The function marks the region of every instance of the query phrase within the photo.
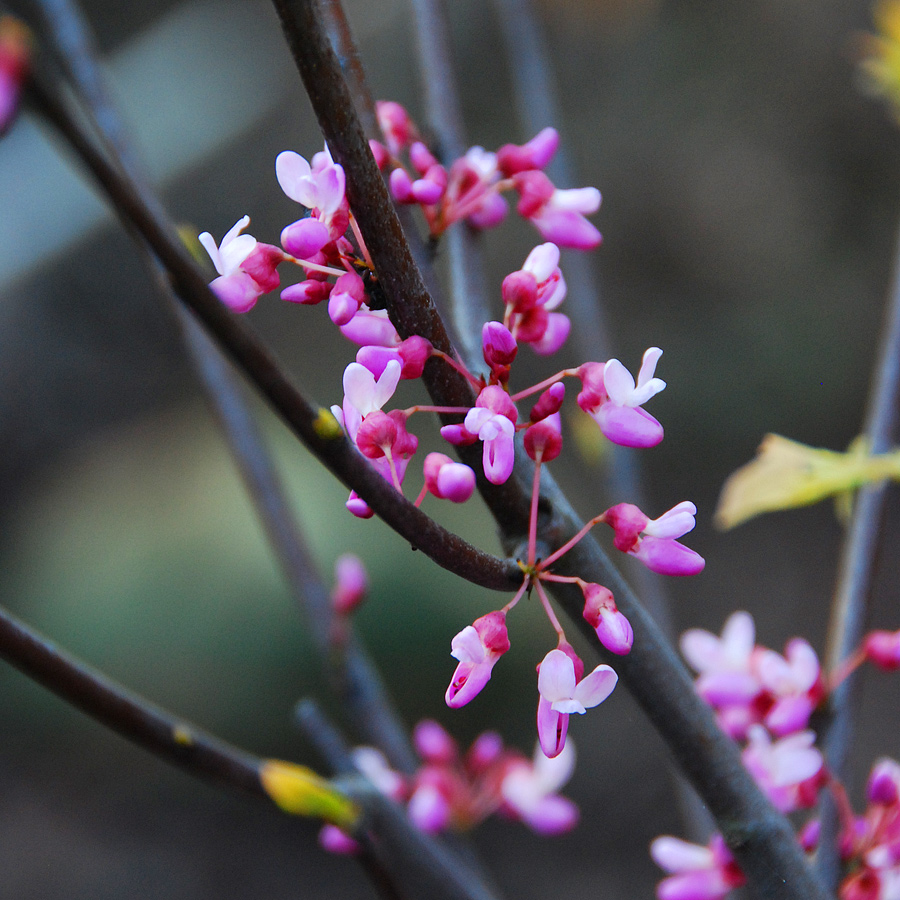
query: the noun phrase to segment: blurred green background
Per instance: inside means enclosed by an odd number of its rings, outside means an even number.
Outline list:
[[[720,484],[770,430],[839,450],[858,433],[891,267],[900,189],[900,136],[884,108],[857,90],[858,34],[872,27],[869,3],[546,0],[537,7],[557,69],[564,113],[559,126],[584,183],[601,188],[603,245],[593,256],[617,355],[632,369],[650,344],[665,348],[659,373],[670,385],[650,409],[667,427],[667,441],[643,456],[653,515],[689,497],[701,508],[691,544],[709,560],[703,576],[670,586],[677,629],[699,625],[718,631],[729,610],[752,610],[762,642],[777,649],[796,632],[822,647],[841,531],[828,505],[757,520],[729,534],[715,533],[709,524]],[[301,695],[318,695],[336,717],[301,617],[290,598],[176,338],[173,321],[156,300],[134,250],[40,129],[26,117],[0,145],[0,595],[12,610],[75,653],[162,705],[258,753],[318,763],[290,725],[291,708]],[[0,667],[0,898],[210,898],[370,896],[355,866],[317,850],[314,827],[194,781],[106,732],[6,667]],[[274,157],[286,148],[311,156],[322,144],[269,5],[255,2],[126,4],[86,2],[119,95],[175,218],[220,236],[245,212],[257,237],[273,242],[296,210],[274,181]],[[357,619],[407,721],[434,715],[465,741],[491,726],[529,753],[534,737],[534,666],[553,641],[538,608],[523,608],[510,621],[513,648],[478,701],[452,714],[443,704],[452,635],[499,600],[437,570],[376,522],[357,522],[342,509],[346,492],[308,458],[266,409],[259,411],[324,574],[340,552],[356,551],[369,565],[373,593]],[[582,761],[569,790],[584,812],[579,830],[549,842],[505,822],[482,828],[485,857],[507,897],[535,898],[563,888],[570,897],[650,897],[658,874],[645,852],[650,838],[679,828],[664,749],[623,690],[571,728]],[[527,138],[515,121],[493,4],[454,0],[449,5],[470,140],[490,148]],[[324,312],[283,304],[273,294],[248,317],[317,401],[340,402],[340,373],[353,351],[336,336]],[[403,101],[422,123],[408,7],[402,0],[356,1],[349,7],[376,95]],[[900,753],[897,679],[867,674],[853,793],[876,755]],[[485,236],[489,279],[499,308],[499,284],[539,239],[523,224]],[[877,626],[898,627],[898,507],[892,498],[874,616]],[[559,462],[553,471],[586,517],[623,498],[607,495],[601,472]],[[434,514],[481,546],[497,550],[490,522],[476,502]]]

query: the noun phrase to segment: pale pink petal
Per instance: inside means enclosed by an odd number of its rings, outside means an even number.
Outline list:
[[[714,854],[709,847],[688,842],[672,836],[665,835],[657,838],[650,844],[650,855],[655,863],[669,873],[674,873],[711,868],[715,863]]]
[[[310,178],[311,172],[309,162],[303,157],[292,151],[284,151],[276,157],[276,176],[279,184],[286,195],[291,199],[309,208],[315,206],[315,199],[312,194]]]
[[[537,727],[539,740],[542,751],[548,758],[554,758],[562,752],[565,746],[569,718],[568,714],[560,713],[553,709],[550,701],[541,696],[538,703],[537,718]]]
[[[476,664],[482,663],[486,657],[486,649],[478,632],[472,625],[468,625],[453,638],[451,644],[451,656],[461,662]]]
[[[612,692],[616,685],[618,678],[617,673],[609,666],[604,664],[596,667],[591,673],[586,676],[576,685],[573,696],[585,709],[595,707],[605,700]]]
[[[625,407],[609,402],[603,404],[593,415],[604,435],[611,441],[622,446],[638,448],[650,448],[660,443],[664,436],[663,427],[655,418],[641,408]]]
[[[523,265],[522,270],[532,273],[538,283],[544,282],[550,278],[559,265],[560,253],[558,246],[551,242],[547,242],[537,246],[530,252]]]
[[[550,702],[572,698],[576,685],[574,664],[566,653],[558,649],[553,649],[546,655],[540,665],[538,676],[538,685],[539,693]]]

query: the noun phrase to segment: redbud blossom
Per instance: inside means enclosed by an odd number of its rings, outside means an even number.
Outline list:
[[[880,668],[886,671],[894,671],[900,668],[900,630],[895,632],[881,631],[874,631],[869,633],[864,640],[863,648],[866,658]]]
[[[630,652],[634,638],[632,626],[626,617],[618,610],[611,592],[603,586],[595,583],[587,583],[582,588],[585,599],[583,618],[594,628],[601,643],[608,650],[619,655],[624,655]]]
[[[532,169],[543,169],[548,165],[556,151],[559,143],[559,134],[553,127],[546,127],[524,145],[506,144],[497,151],[497,159],[498,167],[506,178],[520,172]]]
[[[476,478],[474,471],[467,465],[454,461],[445,455],[434,452],[427,455],[423,465],[426,486],[429,492],[439,499],[447,499],[455,503],[461,503],[467,501],[471,496],[475,488]]]
[[[533,423],[541,420],[557,412],[561,409],[565,394],[565,385],[561,382],[556,382],[543,392],[530,413],[530,419]]]
[[[483,147],[473,146],[451,165],[444,202],[444,215],[448,224],[465,217],[475,228],[489,228],[499,223],[506,215],[506,203],[493,187],[499,177],[496,154],[485,151]]]
[[[346,230],[349,221],[345,196],[345,175],[342,167],[334,163],[326,147],[324,151],[314,155],[312,164],[294,151],[283,151],[276,159],[276,174],[279,184],[286,195],[312,211],[312,216],[326,227],[332,241],[340,238]]]
[[[585,250],[592,249],[602,243],[600,232],[584,217],[597,211],[601,202],[600,192],[592,187],[564,190],[556,188],[552,182],[542,171],[530,170],[512,176],[515,186],[520,195],[517,212],[532,222],[544,238],[562,247]]]
[[[514,461],[514,440],[517,411],[508,394],[499,385],[489,385],[481,391],[476,401],[476,407],[469,410],[463,424],[468,433],[483,441],[483,465],[485,477],[494,484],[502,484],[508,479],[512,472]]]
[[[665,388],[665,382],[653,376],[662,351],[658,348],[650,348],[645,352],[637,383],[618,360],[613,359],[604,364],[588,362],[582,365],[578,372],[584,386],[577,399],[579,406],[595,419],[603,434],[612,442],[625,446],[644,448],[655,446],[663,439],[663,428],[657,420],[640,407]]]
[[[337,558],[335,565],[335,584],[331,593],[331,600],[332,608],[341,615],[346,615],[356,609],[365,597],[368,587],[367,573],[361,560],[355,554],[346,553]]]
[[[448,765],[456,761],[458,757],[458,751],[456,743],[453,739],[440,724],[433,720],[421,720],[414,728],[412,737],[415,750],[425,763],[439,765]]]
[[[882,758],[875,763],[871,771],[867,786],[867,797],[870,803],[896,807],[900,802],[900,764],[889,758]],[[900,831],[896,836],[900,840]]]
[[[11,16],[0,16],[0,135],[4,134],[11,124],[18,109],[22,86],[28,71],[31,48],[30,33],[23,24]]]
[[[674,540],[693,529],[695,522],[696,506],[689,501],[684,501],[652,521],[633,504],[623,503],[612,507],[604,513],[604,519],[615,531],[614,544],[619,550],[637,558],[652,571],[667,575],[691,575],[699,573],[705,567],[705,561],[700,555]]]
[[[565,744],[569,714],[584,714],[588,708],[595,707],[609,696],[617,683],[617,675],[609,665],[599,665],[586,677],[578,679],[576,673],[576,664],[572,657],[581,662],[567,644],[548,653],[538,667],[538,687],[540,695],[537,718],[538,733],[541,747],[545,755],[551,758],[560,754]]]
[[[517,354],[518,347],[515,339],[509,330],[500,322],[491,321],[484,324],[482,331],[482,340],[483,356],[485,361],[491,369],[492,375],[503,384],[508,380],[510,367]]]
[[[413,129],[409,115],[401,104],[393,101],[377,101],[376,106],[376,115],[379,126],[386,140],[391,152],[396,155],[402,151],[410,141]]]
[[[655,863],[671,874],[660,882],[657,888],[657,899],[662,900],[720,900],[733,889],[741,886],[747,882],[720,835],[715,835],[708,846],[693,844],[671,836],[663,836],[653,840],[649,852]]]
[[[804,729],[813,711],[823,699],[825,692],[819,661],[813,648],[804,639],[796,638],[786,644],[785,656],[763,647],[755,648],[752,658],[753,669],[772,704],[763,720],[765,725],[774,736],[782,736]]]
[[[536,746],[533,761],[518,759],[510,763],[501,783],[500,790],[507,809],[541,835],[549,836],[563,833],[572,829],[577,823],[579,815],[577,806],[567,798],[560,796],[557,792],[570,778],[574,770],[575,752],[570,740],[559,754],[551,759],[544,754],[539,744]]]
[[[337,278],[330,294],[328,308],[329,316],[336,325],[340,326],[346,324],[354,317],[366,300],[365,286],[361,277],[354,272],[347,272]]]
[[[484,687],[490,678],[493,667],[510,646],[505,620],[507,615],[501,611],[494,611],[478,619],[471,625],[467,626],[453,638],[451,654],[459,662],[445,695],[446,704],[452,708],[458,708],[470,702]]]
[[[278,286],[279,279],[274,267],[285,258],[279,249],[259,242],[252,235],[240,233],[249,225],[250,216],[243,216],[226,234],[218,247],[210,232],[199,234],[199,240],[209,255],[219,275],[209,285],[221,301],[235,312],[242,313],[250,310],[262,294]]]
[[[773,743],[763,725],[752,725],[748,730],[748,744],[742,752],[742,760],[763,791],[778,810],[784,814],[814,805],[824,766],[824,760],[820,751],[814,747],[815,735],[813,731],[803,731],[792,734]]]

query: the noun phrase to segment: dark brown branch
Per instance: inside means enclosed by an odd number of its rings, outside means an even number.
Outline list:
[[[69,655],[0,607],[0,657],[60,697],[123,736],[168,761],[182,767],[194,774],[270,800],[259,779],[261,760],[218,739],[128,691],[105,676]]]
[[[623,680],[667,742],[676,759],[712,811],[723,834],[750,879],[764,897],[796,900],[825,897],[795,842],[790,824],[773,809],[742,765],[737,747],[717,729],[710,711],[694,693],[690,677],[657,627],[590,537],[566,558],[566,568],[576,571],[581,577],[607,584],[635,629],[635,645],[630,655],[614,659]],[[289,44],[332,153],[345,170],[351,207],[355,210],[387,299],[389,313],[401,334],[420,333],[442,349],[447,337],[414,265],[386,191],[356,118],[338,63],[332,51],[315,0],[274,0]],[[481,491],[508,540],[522,539],[527,521],[528,497],[519,480],[513,477],[499,489],[488,488]],[[579,525],[566,501],[552,486],[543,492],[548,506],[540,536],[552,547],[558,547]],[[445,404],[447,395],[463,399],[466,393],[453,373],[433,368],[425,373],[426,385],[437,403]],[[583,601],[562,590],[557,594],[572,619],[580,621]]]

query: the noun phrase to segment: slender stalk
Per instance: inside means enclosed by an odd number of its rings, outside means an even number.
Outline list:
[[[589,535],[565,557],[565,567],[582,578],[607,584],[635,629],[635,647],[627,657],[617,657],[598,651],[616,665],[622,677],[712,811],[725,838],[752,883],[768,898],[818,898],[824,896],[796,845],[790,825],[771,806],[742,765],[736,745],[717,729],[711,712],[695,694],[690,677],[656,625]],[[346,172],[349,203],[356,205],[359,223],[374,261],[392,320],[402,335],[419,333],[447,353],[447,334],[416,270],[387,194],[352,109],[350,97],[325,32],[315,0],[274,0],[290,47],[331,150]],[[499,487],[479,486],[507,541],[519,542],[528,529],[529,496],[522,482],[529,465],[527,459],[518,465],[518,475]],[[578,528],[573,511],[548,477],[544,490],[544,513],[541,535],[551,547],[561,546]],[[471,393],[465,380],[447,367],[425,371],[425,383],[437,405],[463,405]],[[556,585],[553,591],[571,617],[593,636],[593,631],[581,619],[581,606],[568,585]]]
[[[858,493],[841,552],[826,649],[826,665],[829,672],[839,672],[860,645],[866,625],[872,589],[872,582],[882,535],[881,530],[888,481],[862,488]],[[883,453],[890,449],[897,422],[897,407],[900,400],[900,240],[898,236],[890,294],[886,310],[878,359],[873,375],[864,423],[864,433],[872,453]],[[830,696],[824,748],[828,767],[837,779],[843,778],[854,728],[854,716],[858,691],[858,678],[851,672]],[[840,862],[837,850],[837,836],[840,822],[837,808],[830,794],[824,794],[820,809],[822,828],[817,864],[824,883],[835,889],[840,875]]]
[[[262,760],[230,745],[129,691],[59,648],[53,643],[0,607],[0,657],[60,697],[123,736],[169,762],[179,766],[198,776],[219,782],[231,788],[269,799],[259,777]]]
[[[516,565],[483,552],[451,533],[415,507],[381,478],[343,435],[329,412],[308,402],[256,336],[223,306],[206,284],[206,278],[184,248],[170,223],[145,204],[131,181],[96,148],[69,107],[35,73],[29,85],[29,93],[36,106],[57,129],[95,176],[122,219],[136,227],[165,267],[177,294],[192,310],[241,370],[251,379],[301,441],[340,480],[363,497],[371,508],[395,531],[443,567],[478,585],[500,590],[511,589],[518,582]]]

